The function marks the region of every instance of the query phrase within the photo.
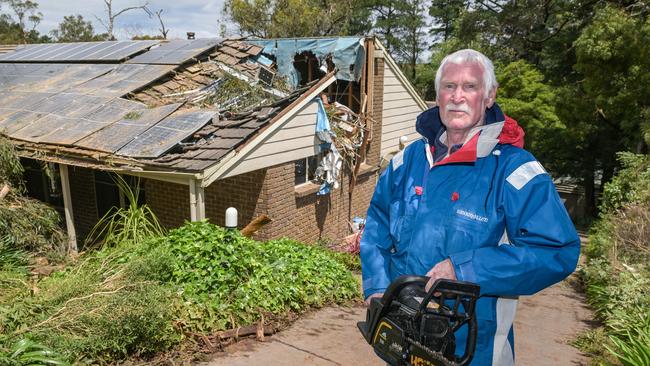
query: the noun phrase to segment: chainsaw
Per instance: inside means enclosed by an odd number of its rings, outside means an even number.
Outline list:
[[[440,279],[436,281],[427,293],[424,288],[429,278],[422,276],[402,276],[392,282],[382,297],[372,299],[366,314],[366,321],[357,324],[360,331],[379,357],[390,365],[397,366],[461,366],[468,365],[473,357],[476,343],[477,325],[475,314],[475,305],[480,292],[480,287],[472,283]],[[455,355],[456,343],[454,332],[464,325],[468,327],[464,354],[459,357]]]

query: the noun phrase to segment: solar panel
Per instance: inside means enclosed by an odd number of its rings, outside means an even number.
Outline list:
[[[146,85],[163,76],[174,69],[174,66],[160,65],[143,65],[122,64],[118,65],[111,65],[113,69],[109,72],[67,89],[66,92],[118,97],[122,96]]]
[[[117,154],[122,155],[141,158],[154,158],[159,156],[171,149],[184,139],[208,123],[216,113],[215,111],[196,111],[194,112],[176,113],[166,118],[154,126],[139,135],[132,141],[118,151]]]
[[[6,53],[0,55],[0,62],[84,62],[95,61],[118,62],[123,60],[133,55],[137,54],[158,43],[160,41],[147,40],[145,41],[117,41],[74,43],[38,44],[27,45],[13,52]]]
[[[4,131],[8,134],[13,137],[12,134],[20,130],[26,126],[39,119],[45,116],[45,114],[36,112],[26,111],[17,111],[3,118],[0,122],[0,130]]]
[[[93,44],[82,43],[83,46],[78,49],[72,50],[68,53],[62,56],[63,59],[67,61],[82,60],[94,53],[104,48],[106,46],[102,42],[98,42]]]
[[[171,104],[155,108],[134,110],[117,116],[119,120],[88,136],[75,143],[76,146],[107,152],[115,152],[129,143],[142,133],[175,111],[181,104]]]
[[[40,103],[44,100],[53,96],[53,93],[24,92],[10,91],[3,95],[0,100],[2,100],[2,106],[6,108],[18,110],[31,110],[31,107]]]
[[[137,109],[142,109],[146,108],[145,104],[120,98],[114,98],[100,106],[96,109],[80,117],[93,121],[106,121],[113,122],[118,120],[127,113]]]
[[[29,123],[19,130],[9,133],[10,137],[18,139],[25,140],[32,142],[41,142],[41,137],[51,133],[65,123],[68,117],[59,116],[54,114],[43,114],[42,118],[35,118]]]
[[[67,118],[63,120],[59,120],[58,127],[52,130],[48,133],[38,137],[38,142],[55,144],[70,145],[109,124],[111,122],[105,121],[101,122],[85,120],[78,118]]]
[[[87,115],[100,108],[105,103],[113,98],[90,95],[74,95],[71,101],[64,105],[62,104],[59,109],[55,111],[56,114],[72,118],[83,117],[81,116]]]
[[[197,40],[175,40],[163,43],[157,47],[153,48],[146,52],[131,59],[126,63],[141,64],[155,64],[178,65],[183,63],[207,51],[213,47],[221,43],[222,39],[201,39]]]

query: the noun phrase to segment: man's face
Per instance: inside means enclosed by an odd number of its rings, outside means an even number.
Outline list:
[[[440,114],[442,122],[449,131],[468,131],[473,127],[483,123],[484,116],[486,107],[491,107],[494,101],[495,91],[491,91],[486,99],[483,82],[483,69],[480,64],[474,63],[456,64],[450,63],[445,66],[442,73],[438,98],[437,102],[440,108]]]

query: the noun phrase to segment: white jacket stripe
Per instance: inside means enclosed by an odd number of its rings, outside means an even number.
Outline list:
[[[545,174],[546,172],[542,165],[537,161],[531,161],[521,165],[508,176],[506,180],[518,190],[525,186],[529,181],[535,177],[540,174]]]
[[[514,366],[514,357],[511,345],[508,338],[508,335],[514,321],[516,310],[518,300],[513,298],[500,298],[497,299],[496,308],[496,314],[497,318],[496,331],[494,341],[492,363],[493,366]]]

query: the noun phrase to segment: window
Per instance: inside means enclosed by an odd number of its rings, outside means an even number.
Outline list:
[[[319,154],[308,158],[300,159],[295,161],[295,185],[298,185],[313,181],[316,177],[316,170],[319,164],[323,154]]]
[[[64,205],[63,200],[58,164],[50,164],[26,158],[21,158],[21,163],[24,168],[24,180],[28,195],[41,201],[45,202],[62,211]],[[44,164],[48,164],[47,167],[50,171],[50,173],[54,179],[53,181],[49,178],[44,169]]]
[[[98,217],[101,218],[113,207],[124,208],[129,204],[127,199],[119,189],[110,173],[103,171],[94,171],[95,181],[95,190],[96,196]],[[132,190],[138,189],[137,184],[139,180],[135,177],[126,175],[121,176],[128,183]],[[145,194],[142,182],[140,184],[139,191],[138,204],[140,205],[145,203]]]

